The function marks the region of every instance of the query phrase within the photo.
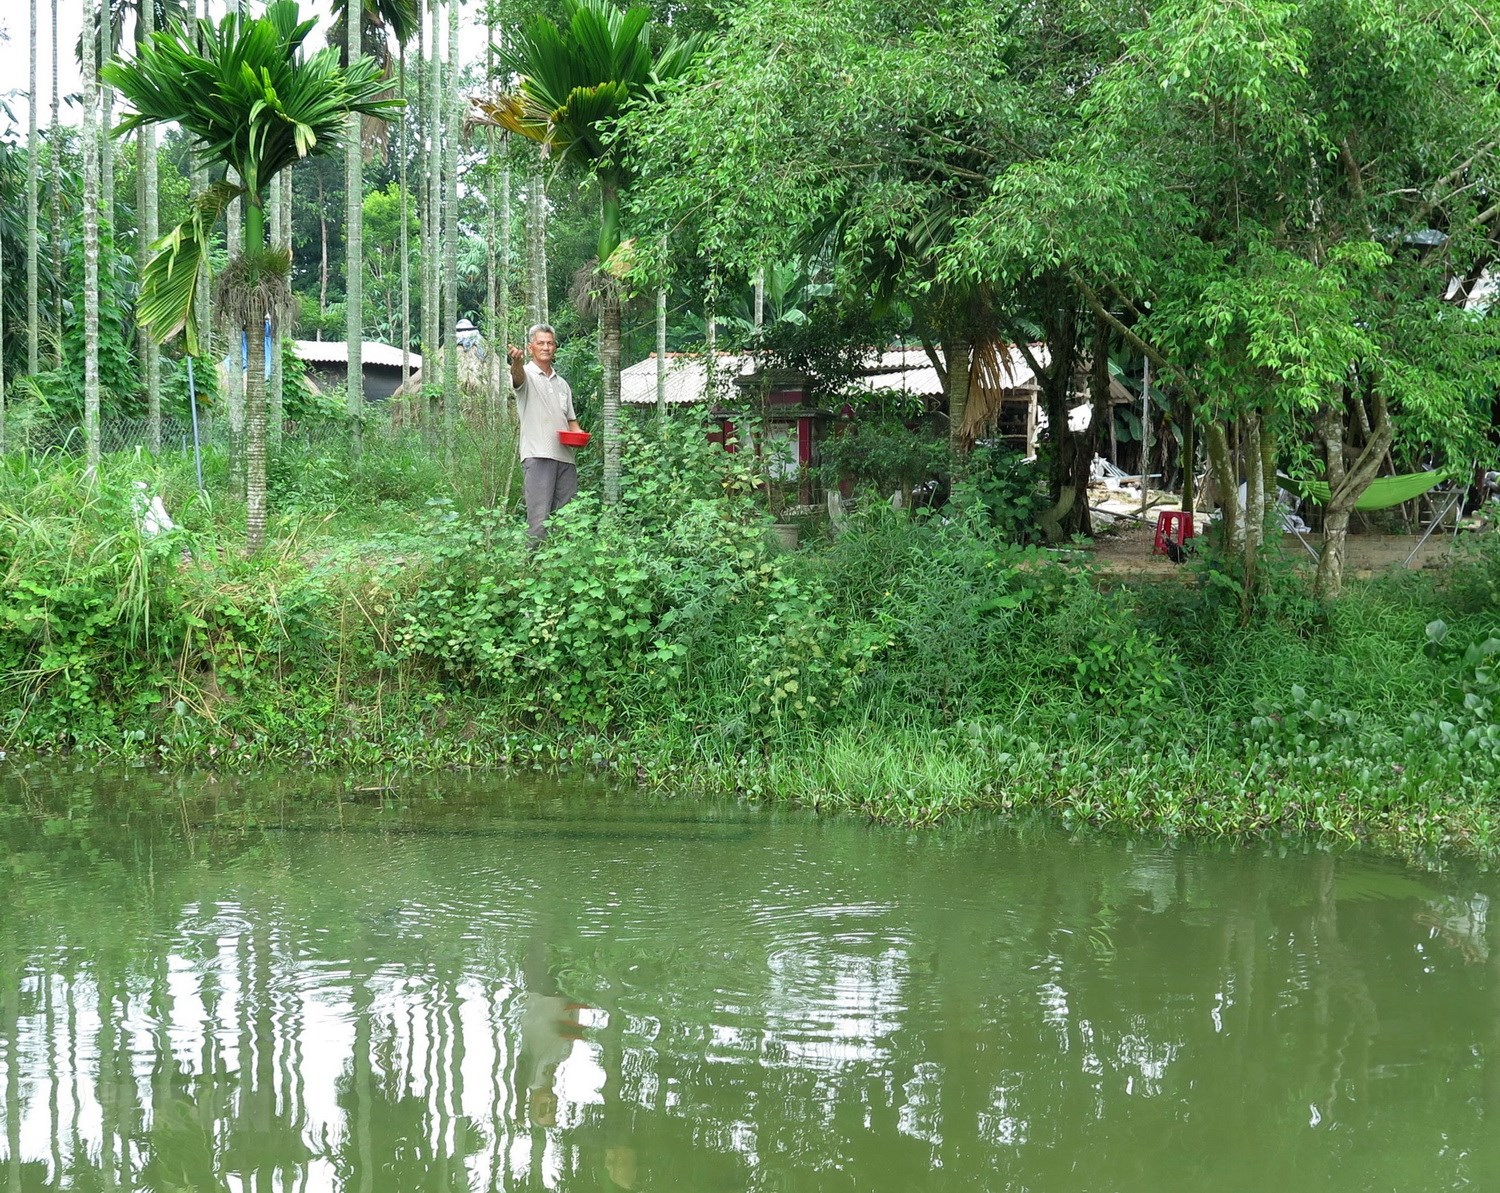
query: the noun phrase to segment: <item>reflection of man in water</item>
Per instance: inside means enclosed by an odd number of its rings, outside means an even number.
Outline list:
[[[557,1123],[557,1096],[554,1086],[557,1068],[571,1053],[574,1042],[582,1038],[580,1014],[585,1005],[569,1000],[560,993],[555,974],[544,964],[544,944],[538,941],[529,948],[525,972],[526,987],[520,1026],[520,1073],[526,1082],[525,1099],[529,1122],[538,1127],[552,1127]]]

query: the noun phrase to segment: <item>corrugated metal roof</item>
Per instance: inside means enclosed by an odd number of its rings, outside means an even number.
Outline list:
[[[896,390],[921,396],[940,396],[945,390],[935,369],[923,349],[916,348],[872,354],[864,375],[854,384],[867,392]],[[667,404],[689,404],[704,400],[705,369],[702,357],[669,354],[666,382]],[[621,370],[621,401],[630,405],[654,405],[656,401],[656,354]],[[1012,351],[1004,383],[1008,390],[1036,385],[1035,375],[1019,352]],[[751,357],[720,353],[719,377],[722,390],[731,377],[749,375],[753,370]],[[1044,345],[1033,345],[1032,352],[1044,366],[1050,358]]]
[[[307,363],[330,363],[347,364],[348,357],[346,341],[317,341],[295,340],[293,344],[294,356]],[[362,364],[398,368],[402,367],[402,353],[400,348],[378,342],[364,341],[361,350]],[[408,358],[411,369],[421,368],[422,358],[418,353],[410,353]]]
[[[867,366],[866,373],[856,384],[866,391],[898,391],[921,396],[941,396],[945,391],[941,380],[924,349],[909,348],[882,353]],[[1007,390],[1036,386],[1035,374],[1018,350],[1011,349],[1001,385]],[[1030,345],[1033,354],[1043,366],[1051,359],[1046,349],[1040,345]]]
[[[668,354],[666,377],[666,400],[669,405],[690,404],[703,401],[706,381],[705,360],[700,356]],[[654,405],[657,400],[657,356],[653,354],[621,371],[621,403],[636,405]],[[731,354],[719,354],[717,358],[717,379],[722,396],[728,396],[733,378],[749,374],[753,370],[750,357]]]

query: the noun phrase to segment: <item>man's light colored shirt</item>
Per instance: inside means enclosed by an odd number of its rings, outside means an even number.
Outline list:
[[[529,361],[524,364],[525,382],[515,392],[520,429],[519,452],[521,458],[546,458],[568,463],[575,463],[575,449],[561,445],[557,433],[566,430],[570,421],[576,420],[571,389],[568,383],[554,370],[550,376],[544,375],[534,361]]]

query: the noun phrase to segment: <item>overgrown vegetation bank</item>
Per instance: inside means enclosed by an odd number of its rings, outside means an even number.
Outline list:
[[[0,471],[0,748],[16,753],[74,750],[174,766],[246,767],[281,762],[352,768],[569,766],[611,768],[655,787],[854,811],[882,821],[924,825],[968,810],[1044,811],[1065,823],[1207,835],[1307,832],[1404,851],[1496,851],[1500,554],[1492,540],[1442,573],[1407,574],[1360,586],[1332,604],[1313,603],[1292,568],[1266,586],[1258,617],[1239,624],[1240,584],[1206,558],[1189,583],[1104,592],[1086,567],[1003,537],[973,483],[959,485],[944,518],[913,517],[876,505],[837,534],[790,553],[779,548],[748,476],[693,428],[628,427],[622,502],[608,511],[584,497],[561,514],[547,543],[529,554],[519,519],[434,499],[420,516],[400,515],[381,490],[446,489],[447,479],[370,449],[340,484],[369,503],[333,524],[295,509],[272,527],[275,547],[247,558],[234,514],[199,500],[186,467],[152,476],[183,528],[154,538],[141,532],[133,483],[144,465],[109,461],[96,481],[57,459]],[[319,507],[328,460],[284,461],[276,483]]]

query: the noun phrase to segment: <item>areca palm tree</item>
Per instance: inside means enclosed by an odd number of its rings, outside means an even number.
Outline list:
[[[363,389],[362,361],[364,281],[363,210],[364,117],[354,112],[346,144],[346,250],[345,259],[347,379],[346,401],[353,428],[355,456],[362,448]],[[350,21],[351,0],[334,0],[334,21],[330,33],[330,43],[341,47],[345,64],[368,54],[378,64],[382,77],[389,78],[392,57],[387,34],[402,46],[414,31],[418,19],[414,0],[358,0],[360,19]]]
[[[216,25],[208,19],[154,33],[133,60],[112,62],[106,76],[134,109],[115,130],[118,136],[143,125],[176,122],[198,140],[201,156],[224,167],[235,182],[218,181],[197,199],[193,216],[158,241],[144,278],[137,316],[161,342],[183,332],[190,352],[199,353],[197,296],[200,262],[206,258],[210,229],[231,200],[244,200],[244,244],[218,280],[216,292],[225,324],[243,329],[248,345],[246,454],[248,546],[254,551],[263,541],[266,517],[264,329],[269,319],[273,334],[290,302],[290,253],[284,246],[266,247],[266,207],[272,178],[299,159],[339,150],[352,112],[387,118],[401,106],[398,99],[381,97],[385,85],[374,63],[361,58],[342,68],[332,48],[304,57],[302,45],[316,22],[301,19],[296,0],[275,0],[258,19],[231,12]]]
[[[699,39],[669,37],[654,47],[649,9],[638,5],[621,11],[606,0],[566,0],[566,22],[561,26],[543,17],[529,21],[507,51],[508,66],[521,78],[514,92],[478,102],[482,117],[541,144],[545,151],[574,162],[595,176],[600,188],[597,289],[600,308],[601,417],[605,501],[614,502],[619,496],[619,438],[620,346],[623,263],[616,257],[621,245],[621,196],[631,178],[622,140],[614,134],[617,120],[628,107],[649,97],[657,83],[681,73],[697,49]]]

